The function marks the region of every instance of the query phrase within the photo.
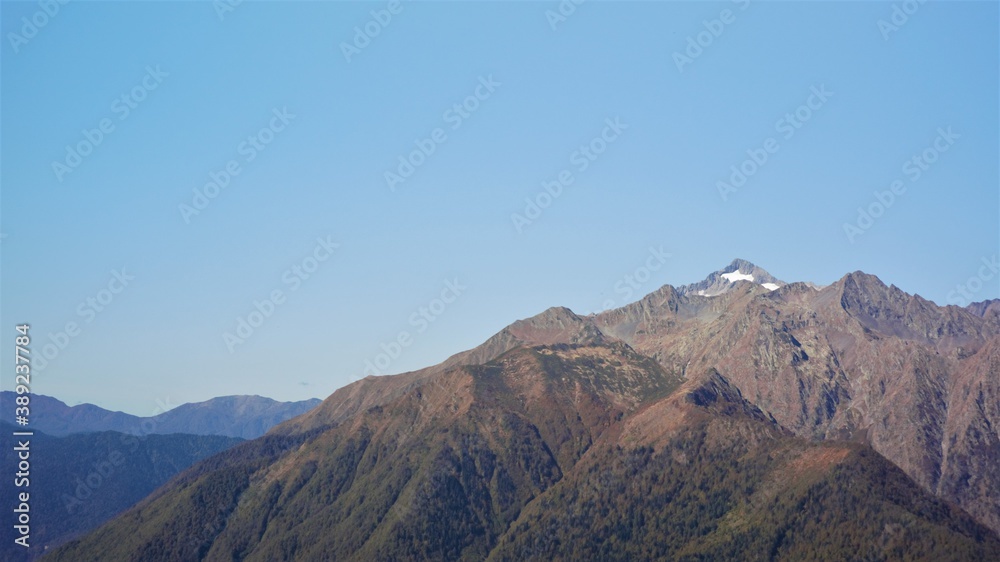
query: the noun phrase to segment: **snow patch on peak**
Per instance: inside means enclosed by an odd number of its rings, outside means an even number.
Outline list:
[[[770,291],[773,291],[779,288],[778,284],[772,283],[763,283],[762,286]]]
[[[753,274],[742,274],[738,268],[736,271],[728,273],[723,273],[721,276],[731,283],[742,280],[751,281],[755,280]]]

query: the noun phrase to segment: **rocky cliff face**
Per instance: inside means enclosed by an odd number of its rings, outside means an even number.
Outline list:
[[[883,283],[875,277],[857,271],[818,291],[798,282],[772,292],[747,284],[709,301],[663,289],[641,302],[595,317],[596,325],[663,363],[665,368],[686,373],[717,369],[751,402],[795,434],[812,439],[850,439],[866,441],[926,489],[958,503],[992,527],[1000,531],[1000,484],[993,467],[1000,465],[997,451],[1000,374],[995,357],[997,325],[989,319],[955,306],[942,307]]]

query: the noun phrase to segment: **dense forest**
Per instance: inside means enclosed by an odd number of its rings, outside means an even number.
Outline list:
[[[31,455],[30,504],[33,515],[29,549],[6,547],[14,543],[13,528],[5,525],[0,532],[5,548],[4,560],[29,560],[43,553],[46,549],[93,529],[135,504],[182,471],[197,462],[242,442],[239,438],[179,434],[161,435],[132,435],[111,431],[55,437],[37,431],[30,439]],[[14,487],[14,480],[5,480],[0,490],[3,505],[13,507],[18,489]],[[4,466],[17,466],[13,446],[4,450]],[[11,430],[15,426],[3,425]]]
[[[960,509],[928,494],[896,467],[863,443],[836,441],[815,442],[792,435],[750,403],[717,371],[686,382],[619,342],[515,348],[486,365],[448,369],[430,382],[419,381],[339,422],[289,425],[201,462],[114,521],[52,553],[46,560],[260,561],[335,560],[719,560],[988,560],[1000,558],[1000,538]]]

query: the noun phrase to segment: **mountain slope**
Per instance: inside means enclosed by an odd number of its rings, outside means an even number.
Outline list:
[[[815,444],[792,436],[750,403],[718,372],[709,372],[684,382],[622,343],[517,347],[485,365],[452,368],[384,405],[372,407],[338,425],[301,432],[295,424],[279,427],[262,440],[302,442],[269,459],[260,454],[231,461],[218,457],[202,463],[133,510],[94,533],[55,552],[51,560],[325,560],[640,559],[645,555],[689,557],[737,552],[754,559],[777,553],[792,560],[809,547],[804,535],[821,515],[829,533],[815,555],[842,558],[868,546],[874,520],[887,538],[873,551],[897,558],[932,560],[937,554],[964,554],[988,561],[1000,551],[1000,538],[959,510],[931,497],[862,444]],[[861,501],[854,510],[842,509],[841,502]]]
[[[659,447],[609,448],[594,456],[585,471],[580,469],[545,492],[527,508],[488,557],[495,561],[548,560],[729,560],[752,559],[787,560],[998,560],[997,538],[963,512],[924,493],[898,469],[866,447],[848,443],[810,444],[798,439],[763,433],[760,421],[704,419],[690,423]]]
[[[305,431],[313,428],[336,424],[364,410],[385,404],[423,384],[449,369],[462,366],[484,364],[517,347],[556,344],[601,343],[607,339],[588,319],[581,318],[565,307],[553,307],[531,318],[520,320],[505,328],[475,348],[455,354],[440,364],[422,369],[389,377],[369,377],[337,390],[319,406],[304,415],[284,423],[279,431],[288,432]]]
[[[712,296],[666,286],[622,308],[583,318],[559,307],[509,326],[480,346],[420,371],[365,379],[339,390],[310,412],[275,427],[266,436],[198,464],[121,517],[51,555],[53,560],[294,560],[749,559],[1000,560],[1000,445],[1000,327],[993,316],[957,307],[941,307],[857,271],[826,287],[791,282],[773,289],[751,281],[724,279],[727,289]],[[725,269],[763,276],[753,264],[735,262]]]
[[[995,476],[1000,460],[996,447],[1000,425],[1000,371],[991,357],[1000,329],[996,323],[957,307],[941,307],[883,283],[876,277],[856,272],[819,291],[797,282],[772,292],[745,283],[720,296],[709,298],[680,294],[667,286],[636,303],[592,318],[597,326],[661,362],[666,369],[682,373],[715,369],[724,374],[745,397],[795,434],[812,439],[853,439],[867,442],[929,491],[957,503],[1000,532],[1000,477]],[[949,455],[958,455],[958,462],[948,463]]]
[[[431,555],[452,558],[482,559],[526,502],[557,481],[608,428],[644,402],[669,393],[680,381],[623,345],[575,346],[563,344],[551,347],[517,348],[486,365],[454,368],[381,407],[374,407],[338,426],[320,430],[302,446],[255,470],[237,462],[209,471],[141,506],[83,541],[58,552],[53,559],[85,559],[93,555],[112,559],[227,559],[234,553],[244,560],[314,559],[320,556],[364,560]],[[216,534],[195,545],[183,541],[197,530],[148,524],[148,520],[183,521],[182,513],[202,513],[206,511],[228,515]],[[291,440],[306,434],[275,432],[264,439]],[[102,554],[89,550],[98,544]]]
[[[923,494],[900,471],[869,450],[822,446],[803,450],[790,445],[777,449],[740,449],[741,457],[705,445],[705,434],[695,431],[671,443],[667,450],[615,450],[579,480],[561,482],[544,496],[531,513],[518,520],[488,560],[728,560],[751,559],[788,560],[997,560],[996,541],[967,514]],[[790,478],[795,478],[777,490],[759,488],[759,483]],[[680,460],[695,454],[710,464],[691,463]],[[778,463],[776,452],[790,460]],[[806,474],[799,474],[800,466],[808,467]]]

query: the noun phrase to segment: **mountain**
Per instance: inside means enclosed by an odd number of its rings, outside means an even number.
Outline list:
[[[678,288],[677,292],[681,294],[691,294],[708,297],[720,295],[734,288],[737,282],[744,281],[760,285],[769,290],[774,290],[787,283],[777,279],[763,269],[748,261],[741,259],[736,259],[724,268],[711,274],[703,281]]]
[[[667,369],[682,373],[713,368],[723,373],[752,402],[793,433],[811,439],[864,440],[930,492],[955,502],[995,530],[1000,530],[1000,439],[1000,382],[997,351],[1000,340],[1000,321],[980,317],[954,306],[942,307],[883,283],[878,278],[857,271],[818,291],[797,282],[772,292],[748,284],[711,299],[711,307],[696,297],[666,297],[656,293],[637,303],[600,315],[593,320],[598,326],[660,362]]]
[[[137,435],[183,433],[195,435],[218,435],[250,439],[258,437],[275,425],[308,411],[321,402],[317,398],[298,402],[280,402],[260,396],[225,396],[198,403],[187,403],[152,417],[140,417],[120,412],[112,412],[90,404],[83,404],[71,407],[52,397],[32,394],[31,399],[32,427],[54,436],[101,431],[115,431]],[[8,415],[13,415],[13,408],[5,406],[12,404],[16,395],[8,390],[0,393],[0,404]]]
[[[221,435],[251,439],[264,434],[273,426],[306,412],[318,405],[322,401],[314,399],[295,402],[280,402],[260,396],[225,396],[211,399],[205,402],[184,404],[152,418],[156,433],[189,433],[199,435]]]
[[[39,394],[31,394],[31,424],[33,428],[55,436],[60,436],[78,432],[108,431],[137,432],[143,418],[120,412],[109,411],[92,404],[82,404],[71,407],[55,398]],[[0,396],[0,405],[4,413],[3,423],[15,424],[13,405],[17,395],[10,391],[1,391]]]
[[[226,437],[185,435],[181,434],[137,436],[114,432],[101,432],[55,437],[36,431],[28,438],[30,450],[30,486],[19,489],[14,487],[14,478],[6,479],[0,489],[1,503],[12,510],[19,502],[15,501],[17,492],[29,492],[31,520],[30,549],[13,545],[17,535],[11,525],[3,525],[0,534],[5,554],[1,558],[10,562],[34,559],[50,548],[89,531],[135,504],[176,474],[197,462],[239,443],[241,439]],[[3,449],[4,466],[16,468],[18,461],[13,444]],[[8,424],[0,424],[5,433],[22,429]]]
[[[340,389],[312,411],[274,427],[268,434],[197,464],[116,519],[51,554],[51,560],[694,560],[722,559],[823,560],[1000,560],[1000,449],[997,431],[1000,426],[1000,322],[958,307],[941,307],[857,271],[822,289],[796,282],[772,289],[748,280],[725,280],[727,290],[701,296],[727,272],[767,279],[758,267],[738,259],[701,287],[664,287],[625,307],[584,318],[559,307],[509,326],[479,346],[432,367],[399,375],[367,378]]]
[[[982,301],[970,304],[966,308],[972,313],[982,317],[986,317],[989,315],[1000,315],[1000,299],[994,299],[990,300]]]

